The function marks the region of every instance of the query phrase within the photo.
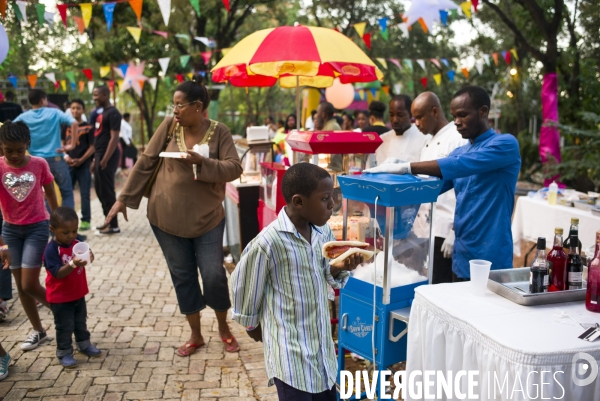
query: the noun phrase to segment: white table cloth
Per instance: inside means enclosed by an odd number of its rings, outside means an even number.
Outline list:
[[[526,381],[530,372],[551,371],[544,378],[544,397],[566,400],[600,400],[600,377],[586,387],[576,386],[571,378],[574,354],[585,351],[600,365],[600,339],[593,343],[577,339],[585,330],[576,322],[600,322],[600,314],[588,312],[583,302],[527,307],[516,304],[488,290],[485,296],[481,297],[470,294],[470,282],[421,286],[417,288],[409,319],[408,334],[407,375],[414,370],[451,371],[455,373],[461,370],[480,371],[476,392],[481,400],[510,400],[543,399],[534,397],[535,385],[540,386],[540,374],[531,374],[528,385]],[[494,372],[501,381],[507,375],[511,390],[501,392],[497,386],[494,398]],[[531,398],[521,392],[511,393],[517,375],[523,380],[523,390],[529,389]],[[554,374],[564,389],[564,397],[560,398],[563,391],[553,378]],[[491,385],[487,383],[488,371],[492,380]],[[564,312],[572,317],[558,317]],[[455,399],[442,397],[435,400]]]
[[[571,217],[579,218],[579,239],[582,243],[583,249],[585,250],[595,243],[595,235],[596,231],[600,230],[600,217],[592,215],[591,211],[586,211],[570,207],[558,205],[549,205],[546,200],[535,199],[523,196],[518,198],[512,224],[513,248],[515,256],[521,256],[521,241],[525,240],[533,242],[537,242],[537,237],[545,237],[547,240],[547,247],[551,249],[554,236],[554,231],[556,227],[562,227],[564,231],[563,239],[566,240],[569,230]]]

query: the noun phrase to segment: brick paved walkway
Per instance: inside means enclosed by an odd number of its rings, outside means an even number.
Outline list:
[[[121,222],[122,234],[106,237],[90,234],[88,240],[97,260],[87,271],[90,293],[87,298],[88,312],[88,327],[92,335],[91,340],[104,352],[100,358],[90,359],[81,354],[74,355],[80,365],[74,370],[64,370],[56,358],[54,341],[27,352],[20,351],[19,345],[30,333],[30,325],[17,299],[10,300],[11,311],[6,322],[0,323],[0,341],[13,358],[9,368],[10,376],[0,382],[0,400],[143,400],[156,399],[234,401],[261,400],[276,400],[275,387],[267,387],[262,345],[251,340],[237,323],[231,321],[230,326],[241,347],[240,353],[226,353],[218,335],[216,319],[211,309],[202,311],[202,333],[207,344],[189,358],[181,358],[174,354],[175,349],[189,338],[189,330],[184,317],[179,313],[173,288],[164,259],[147,222],[144,205],[137,211],[129,211],[130,223]],[[40,314],[49,335],[54,337],[54,325],[50,311],[42,307]],[[93,200],[93,224],[102,221],[101,210],[98,200]],[[46,279],[43,271],[41,281]]]

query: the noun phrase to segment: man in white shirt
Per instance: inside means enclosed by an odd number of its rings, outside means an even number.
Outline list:
[[[306,120],[305,125],[305,130],[308,131],[314,130],[315,126],[314,122],[317,111],[312,109],[311,114]]]
[[[448,122],[444,114],[438,98],[433,92],[423,92],[413,102],[411,108],[416,127],[424,134],[428,134],[429,139],[421,150],[420,161],[430,161],[447,157],[456,148],[464,145],[468,142],[457,131],[454,122]],[[434,233],[435,238],[434,247],[433,275],[432,284],[440,283],[452,282],[452,253],[455,236],[453,228],[456,200],[455,191],[452,189],[439,196],[436,203]],[[429,205],[422,205],[415,223],[417,227],[422,225],[429,214]]]
[[[411,123],[411,109],[412,101],[409,96],[401,94],[393,97],[389,104],[389,118],[393,129],[385,133],[380,136],[383,142],[376,151],[376,157],[377,165],[381,165],[387,158],[396,158],[408,162],[419,162],[421,158],[421,150],[431,135],[423,135],[416,126]]]
[[[120,140],[120,144],[122,149],[121,156],[121,163],[120,167],[124,169],[128,168],[127,166],[126,159],[129,158],[133,161],[137,158],[131,155],[133,150],[137,156],[137,150],[133,147],[132,136],[132,127],[129,122],[130,118],[130,113],[124,113],[122,119],[121,123]]]

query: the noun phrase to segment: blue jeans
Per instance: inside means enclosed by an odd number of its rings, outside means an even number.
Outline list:
[[[40,222],[26,225],[15,225],[3,221],[2,236],[6,244],[9,248],[11,259],[10,269],[29,268],[41,268],[43,255],[49,239],[49,221],[45,220]]]
[[[54,177],[54,179],[59,188],[62,199],[62,206],[68,207],[74,209],[74,205],[73,184],[72,184],[68,166],[61,155],[57,157],[47,158],[44,159],[49,163],[50,170]]]
[[[69,167],[72,186],[74,189],[76,183],[79,183],[81,202],[82,221],[89,222],[91,221],[91,206],[90,202],[91,180],[91,173],[90,168],[91,164],[91,160],[89,159],[78,167]]]
[[[223,263],[223,254],[222,245],[225,219],[214,228],[197,238],[185,238],[166,233],[154,225],[151,226],[165,257],[175,289],[181,314],[188,315],[198,312],[208,306],[218,312],[227,311],[231,306],[226,273]],[[198,270],[202,278],[204,294],[201,290],[198,279]]]
[[[50,304],[51,309],[54,317],[57,347],[56,354],[58,358],[68,355],[73,354],[72,339],[74,333],[75,339],[79,350],[85,350],[91,345],[89,332],[86,325],[87,311],[85,297],[75,301],[62,303],[54,303]]]

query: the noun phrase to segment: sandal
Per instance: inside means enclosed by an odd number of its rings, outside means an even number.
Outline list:
[[[0,321],[2,321],[6,320],[6,316],[8,313],[8,309],[7,302],[4,300],[0,302]]]
[[[182,357],[187,357],[193,354],[199,348],[205,345],[204,343],[200,344],[189,343],[185,343],[185,344],[177,349],[175,353],[179,356]],[[192,348],[191,352],[190,353],[190,348]],[[181,348],[185,347],[183,350]]]
[[[237,342],[234,336],[233,335],[228,339],[221,338],[222,342],[223,341],[226,352],[231,352],[229,353],[238,352],[240,349],[239,345]]]

